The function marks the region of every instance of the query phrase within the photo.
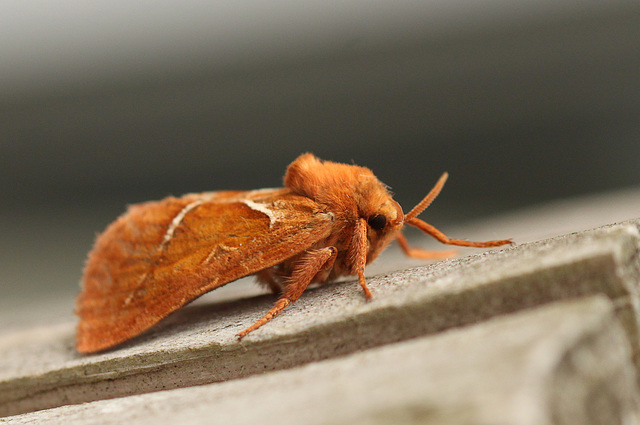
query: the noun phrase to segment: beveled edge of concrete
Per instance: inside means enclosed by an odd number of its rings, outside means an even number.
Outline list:
[[[556,302],[513,314],[494,318],[475,325],[449,330],[433,336],[422,337],[293,368],[231,381],[60,407],[6,418],[10,424],[46,423],[83,424],[99,418],[101,423],[115,424],[130,423],[155,425],[182,422],[193,424],[240,424],[277,423],[281,425],[308,424],[380,424],[417,423],[538,425],[555,423],[576,424],[639,424],[640,409],[637,373],[631,361],[631,350],[624,331],[617,319],[612,301],[602,294],[573,300]]]
[[[0,355],[5,361],[0,367],[0,415],[7,415],[75,403],[233,379],[268,371],[287,368],[473,323],[552,301],[601,293],[615,301],[636,357],[638,352],[638,283],[640,279],[640,219],[499,250],[444,261],[367,279],[375,299],[365,303],[359,286],[353,282],[331,284],[309,290],[293,305],[266,326],[238,342],[235,335],[267,311],[275,299],[271,296],[184,308],[147,333],[116,349],[98,355],[80,356],[73,349],[73,324],[6,335],[0,339]]]

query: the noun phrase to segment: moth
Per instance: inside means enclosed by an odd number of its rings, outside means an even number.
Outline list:
[[[284,188],[243,191],[223,191],[192,194],[133,205],[98,237],[88,257],[83,274],[81,289],[76,301],[76,313],[80,318],[77,328],[76,348],[80,353],[92,353],[113,347],[147,330],[171,313],[205,293],[245,276],[255,275],[258,281],[280,295],[273,308],[252,325],[237,334],[240,339],[265,324],[300,297],[311,282],[325,283],[344,275],[356,275],[366,298],[372,297],[364,276],[365,265],[372,262],[394,238],[408,257],[428,259],[452,255],[452,251],[434,252],[411,248],[402,232],[404,225],[413,226],[444,244],[484,248],[509,244],[511,239],[475,242],[451,238],[417,217],[439,194],[447,178],[446,172],[422,201],[405,215],[384,184],[368,168],[321,160],[306,152],[290,164],[284,177]]]

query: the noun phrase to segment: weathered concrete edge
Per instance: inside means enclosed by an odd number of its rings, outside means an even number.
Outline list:
[[[637,313],[637,291],[633,289],[638,281],[638,242],[637,221],[590,231],[595,239],[609,238],[608,249],[595,251],[593,256],[543,270],[538,274],[505,276],[485,282],[474,282],[473,276],[481,276],[483,269],[510,256],[517,257],[518,247],[507,250],[511,253],[495,252],[468,257],[449,275],[472,282],[466,287],[434,296],[433,292],[420,292],[366,309],[347,320],[331,321],[299,331],[235,344],[207,344],[184,351],[168,352],[164,351],[49,371],[37,377],[27,377],[4,382],[0,393],[5,402],[0,408],[0,414],[10,414],[61,405],[231,379],[271,370],[276,370],[440,331],[451,327],[460,326],[556,300],[582,296],[594,293],[605,293],[612,299],[624,300]],[[628,334],[637,349],[637,314],[633,314],[634,320],[629,320],[629,308],[624,309]],[[544,249],[539,255],[553,255],[554,240]],[[569,236],[555,239],[570,243],[580,238]],[[371,278],[371,285],[384,284],[385,276],[377,280]],[[470,310],[460,311],[461,306],[476,306]],[[575,270],[590,272],[575,276]],[[508,303],[520,299],[525,299],[525,303]]]
[[[5,419],[8,423],[19,424],[39,422],[80,424],[105,412],[113,412],[105,421],[109,423],[174,423],[185,418],[185,413],[197,410],[199,423],[255,423],[257,418],[265,422],[299,423],[320,414],[324,423],[350,423],[393,424],[412,417],[418,412],[422,423],[445,423],[458,424],[503,422],[524,425],[551,423],[550,418],[562,417],[568,423],[593,423],[576,415],[589,414],[589,405],[601,408],[604,401],[609,416],[618,420],[607,423],[638,424],[638,388],[626,335],[619,324],[611,302],[606,296],[597,295],[576,300],[556,302],[516,314],[495,318],[477,325],[382,347],[284,371],[229,382],[140,395],[118,400],[108,400],[24,414]],[[467,353],[482,347],[480,358],[490,362],[484,375],[488,379],[474,380],[476,385],[460,387],[465,381],[465,370],[474,373],[475,357]],[[295,406],[306,396],[315,398],[314,406],[282,417],[282,399]],[[337,388],[334,381],[336,369],[350,380]],[[371,376],[378,376],[376,390],[371,392],[367,389]],[[251,404],[257,394],[270,389],[261,399],[261,403]],[[516,357],[498,358],[503,348]],[[397,391],[407,385],[412,389],[401,397]],[[238,405],[252,405],[248,411],[237,411]],[[352,403],[364,395],[369,403]],[[408,372],[414,381],[408,383],[404,380]],[[513,339],[514,332],[527,337]],[[406,359],[401,366],[397,365],[397,358]],[[450,375],[453,370],[459,371],[458,376]],[[416,412],[415,406],[424,406]]]

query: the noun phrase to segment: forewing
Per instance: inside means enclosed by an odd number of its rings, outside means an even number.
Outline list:
[[[308,198],[292,194],[287,188],[251,192],[220,192],[197,194],[134,205],[99,236],[86,264],[83,277],[82,291],[78,297],[76,312],[80,318],[77,330],[77,347],[80,352],[94,352],[110,347],[141,333],[180,307],[207,292],[239,278],[275,265],[306,249],[330,234],[333,216],[323,211],[317,204]]]

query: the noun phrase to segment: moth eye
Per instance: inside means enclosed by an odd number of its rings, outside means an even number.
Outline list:
[[[375,214],[377,215],[370,216],[368,220],[368,222],[369,226],[375,230],[381,230],[386,226],[387,220],[385,215],[381,214]]]

